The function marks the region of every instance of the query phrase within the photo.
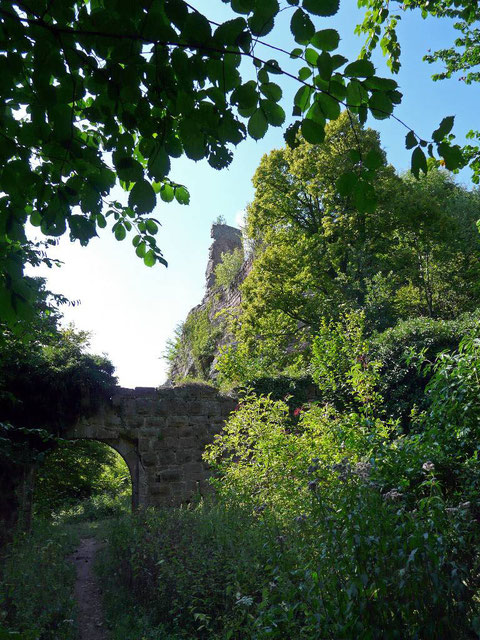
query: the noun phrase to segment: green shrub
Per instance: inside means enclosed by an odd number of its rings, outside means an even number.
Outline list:
[[[211,308],[211,303],[205,307],[197,308],[190,312],[185,322],[175,330],[175,338],[168,343],[165,357],[170,363],[169,377],[176,370],[189,369],[189,376],[201,380],[208,380],[210,368],[214,358],[217,342],[222,333],[222,321],[212,322],[210,318]]]
[[[462,314],[455,320],[434,320],[430,318],[418,318],[400,322],[396,326],[373,338],[370,342],[370,352],[372,357],[382,363],[379,384],[379,390],[384,399],[387,413],[390,417],[400,419],[403,427],[408,430],[410,413],[415,404],[421,411],[426,405],[426,398],[424,391],[429,379],[429,372],[418,366],[424,363],[433,362],[442,351],[455,350],[464,336],[479,329],[480,312]],[[411,356],[417,353],[417,357]]]
[[[220,261],[215,268],[215,288],[228,288],[232,286],[241,270],[244,262],[244,254],[243,249],[237,248],[232,251],[222,253]]]

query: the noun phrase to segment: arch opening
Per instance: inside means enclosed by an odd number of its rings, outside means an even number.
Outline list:
[[[36,516],[62,521],[96,520],[119,515],[130,510],[134,500],[132,465],[127,458],[128,451],[122,451],[122,447],[113,443],[92,439],[79,438],[61,442],[55,449],[48,453],[42,464],[37,467],[33,493],[33,509]]]

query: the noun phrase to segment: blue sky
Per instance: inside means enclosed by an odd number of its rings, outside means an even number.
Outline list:
[[[228,223],[236,226],[246,205],[253,199],[252,176],[263,154],[283,145],[283,128],[271,129],[260,142],[249,140],[239,145],[230,168],[219,172],[211,169],[206,162],[195,163],[184,158],[174,162],[171,178],[186,185],[192,194],[189,207],[160,203],[154,215],[162,224],[158,239],[169,265],[168,270],[159,265],[149,269],[137,258],[129,241],[117,242],[106,229],[85,248],[63,239],[52,255],[64,261],[62,268],[36,270],[36,275],[46,276],[50,290],[62,293],[81,304],[64,308],[65,321],[92,332],[91,351],[108,354],[116,367],[120,384],[124,386],[157,386],[165,381],[166,365],[162,358],[166,341],[191,308],[200,302],[204,292],[204,276],[210,242],[210,227],[216,216],[223,215]],[[451,44],[456,34],[450,21],[422,20],[418,14],[408,13],[401,22],[398,35],[402,46],[402,70],[396,78],[405,96],[395,114],[427,139],[445,115],[456,115],[455,131],[461,141],[468,130],[476,126],[480,91],[478,87],[465,85],[457,79],[435,83],[429,78],[436,69],[421,61],[428,49],[434,50]],[[342,0],[339,14],[329,19],[316,19],[317,28],[335,27],[342,38],[339,52],[351,60],[357,57],[362,42],[353,32],[362,15],[354,0]],[[379,122],[371,119],[368,124],[379,131],[389,162],[402,172],[408,168],[410,155],[404,148],[405,129],[392,120]],[[290,12],[284,11],[275,32],[267,37],[270,42],[288,49],[295,46],[288,27]],[[196,0],[195,5],[210,18],[219,21],[230,18],[228,7],[219,0]],[[296,87],[294,82],[281,82],[284,92],[284,105],[291,105]],[[389,75],[384,60],[377,54],[374,60],[380,75]],[[469,174],[465,171],[458,179],[468,184]]]

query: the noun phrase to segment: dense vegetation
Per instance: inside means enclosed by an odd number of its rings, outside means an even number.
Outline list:
[[[242,304],[229,319],[230,342],[218,362],[216,384],[241,391],[238,406],[203,456],[212,468],[215,498],[177,509],[127,513],[129,474],[120,458],[97,443],[67,443],[60,440],[64,429],[114,389],[113,367],[105,358],[86,354],[88,335],[59,326],[61,298],[46,291],[42,282],[22,279],[24,264],[48,260],[24,235],[27,219],[51,237],[67,232],[85,245],[112,217],[115,236],[122,241],[131,230],[137,255],[148,265],[165,261],[156,243],[157,222],[149,216],[158,198],[188,203],[187,189],[169,177],[171,157],[206,158],[216,169],[230,164],[232,147],[248,135],[256,139],[284,121],[281,88],[271,79],[284,73],[278,61],[257,59],[252,46],[271,31],[281,7],[276,0],[229,0],[236,19],[217,26],[183,0],[143,3],[29,0],[1,5],[0,20],[6,55],[0,55],[0,87],[6,105],[2,116],[0,226],[0,311],[5,320],[0,337],[0,638],[71,640],[76,637],[73,566],[67,560],[80,536],[100,534],[107,542],[98,562],[106,616],[113,640],[356,638],[466,639],[480,637],[480,458],[479,192],[461,187],[446,170],[469,164],[479,181],[478,148],[453,145],[453,117],[444,119],[429,143],[409,129],[405,144],[412,152],[412,174],[398,175],[387,162],[376,132],[364,127],[368,113],[379,120],[390,116],[402,97],[394,80],[377,77],[369,55],[379,43],[395,72],[401,62],[396,30],[399,18],[386,0],[358,0],[368,11],[360,31],[368,36],[361,60],[350,62],[336,53],[341,39],[334,29],[316,31],[310,16],[335,16],[339,0],[287,0],[296,48],[290,55],[300,63],[293,124],[285,134],[289,146],[265,155],[254,177],[255,197],[248,210],[246,233],[253,256],[252,269],[241,286]],[[400,8],[459,20],[460,40],[426,57],[446,64],[442,78],[462,70],[467,82],[477,81],[478,6],[466,0],[405,0]],[[194,310],[169,347],[170,357],[190,360],[200,378],[208,378],[223,327],[207,307]],[[238,252],[225,256],[217,271],[218,295],[235,284],[244,257]],[[128,195],[128,205],[114,201],[104,215],[102,208],[117,178]],[[239,71],[242,56],[253,61],[256,80],[243,82]],[[33,528],[27,530],[32,499],[34,508]],[[27,495],[36,469],[36,491]]]

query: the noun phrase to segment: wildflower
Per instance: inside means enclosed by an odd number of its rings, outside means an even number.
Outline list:
[[[300,406],[293,411],[293,415],[294,417],[298,417],[302,411],[302,409]]]
[[[396,501],[402,498],[403,494],[396,489],[392,489],[383,496],[385,500],[390,501]]]
[[[243,606],[248,607],[252,605],[253,603],[253,598],[250,596],[246,595],[239,597],[237,597],[241,594],[237,594],[236,606]]]
[[[426,461],[422,466],[422,470],[427,473],[430,472],[434,471],[435,466],[434,466],[433,462],[429,461]]]
[[[368,480],[372,469],[372,465],[368,462],[358,462],[353,469],[353,473],[363,480]]]

